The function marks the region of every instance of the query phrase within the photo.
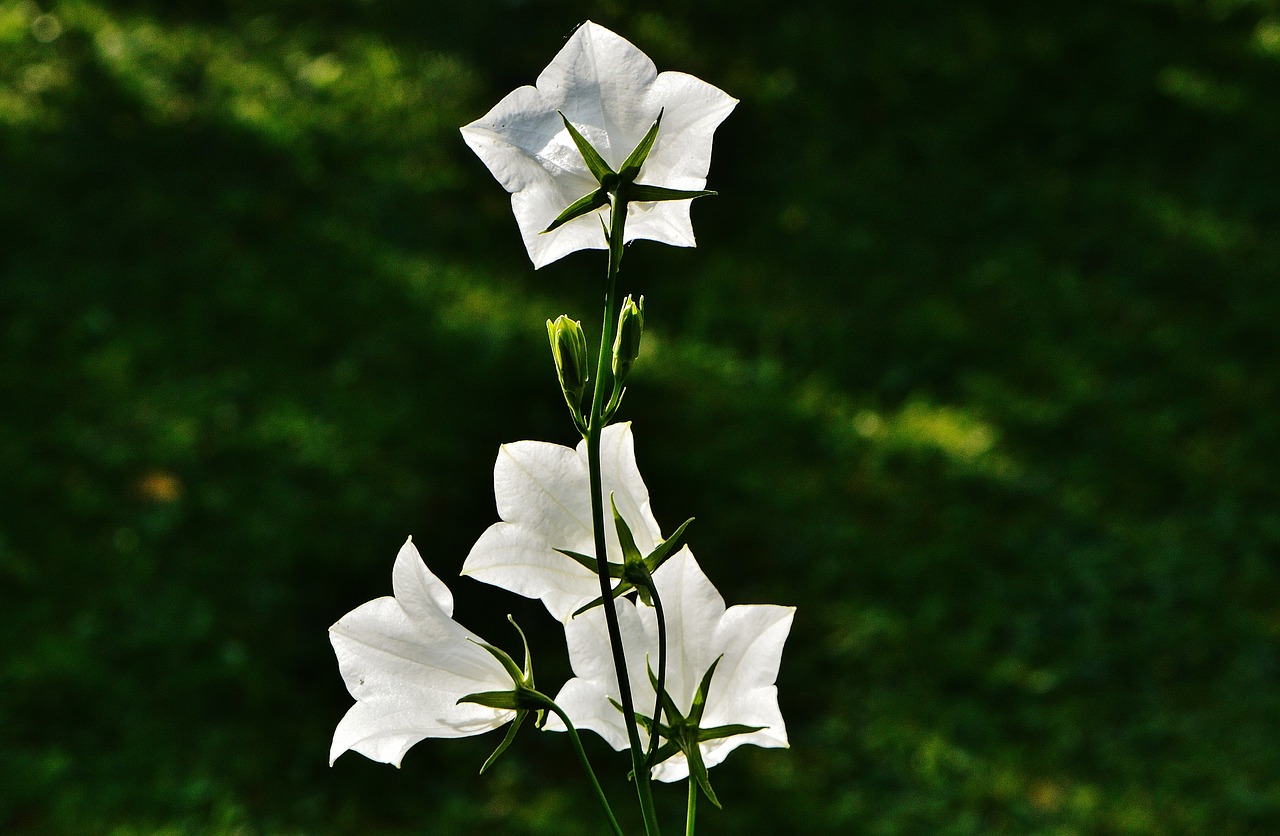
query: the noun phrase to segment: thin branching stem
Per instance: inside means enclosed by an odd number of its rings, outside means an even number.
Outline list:
[[[574,748],[607,818],[614,836],[624,836],[594,771],[591,766],[581,742],[578,732],[567,714],[552,702],[551,710],[558,716],[565,725]]]
[[[688,795],[685,832],[686,836],[694,836],[696,815],[697,785],[691,773],[688,779]]]
[[[609,260],[602,329],[586,438],[587,443],[593,529],[601,594],[622,707],[626,722],[634,777],[647,835],[658,836],[660,832],[653,800],[648,764],[640,740],[617,613],[614,606],[609,574],[600,452],[600,443],[604,425],[605,388],[611,380],[610,348],[615,319],[615,301],[617,278],[623,253],[627,204],[615,194],[612,201],[609,234]]]
[[[657,690],[655,701],[648,752],[646,758],[646,763],[652,768],[658,740],[657,730],[662,720],[662,697],[665,691],[667,644],[667,626],[661,600],[656,588],[656,583],[648,589],[654,605],[658,631],[658,657]]]

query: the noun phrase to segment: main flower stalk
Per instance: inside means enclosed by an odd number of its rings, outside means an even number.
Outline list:
[[[647,834],[658,836],[659,830],[653,798],[647,757],[640,740],[618,618],[614,607],[608,567],[600,450],[600,439],[605,423],[604,407],[607,379],[610,375],[609,353],[614,325],[614,314],[617,278],[623,253],[627,203],[615,190],[612,196],[609,231],[609,256],[602,330],[586,436],[593,529],[602,600],[629,742],[634,776]]]

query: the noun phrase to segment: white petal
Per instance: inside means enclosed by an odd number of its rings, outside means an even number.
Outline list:
[[[600,446],[603,508],[605,513],[606,531],[610,561],[621,562],[622,556],[609,502],[611,493],[619,511],[626,521],[641,552],[647,556],[661,539],[660,529],[650,507],[649,495],[636,463],[634,448],[634,437],[629,422],[606,427],[602,432]],[[586,467],[587,450],[585,440],[578,445],[577,453]]]
[[[561,197],[573,199],[586,193],[596,184],[581,155],[573,144],[554,105],[536,88],[527,85],[510,93],[484,116],[460,129],[465,141],[490,169],[494,176],[509,193],[532,188],[559,191]]]
[[[462,574],[527,597],[541,599],[552,616],[563,622],[580,606],[599,596],[599,577],[575,561],[553,550],[541,534],[515,524],[497,523],[485,531],[472,549],[463,566]],[[588,546],[577,545],[587,553],[594,551]]]
[[[393,569],[393,589],[396,599],[414,619],[433,621],[443,618],[448,620],[452,615],[454,604],[451,592],[426,566],[410,537],[406,541],[397,556]]]
[[[330,628],[330,636],[342,675],[352,696],[359,701],[388,693],[416,695],[428,699],[454,699],[474,691],[509,687],[510,679],[495,658],[467,639],[474,636],[454,622],[424,626],[409,617],[394,598],[384,597],[367,603],[349,613]]]
[[[510,689],[510,679],[498,661],[471,640],[475,636],[447,617],[440,605],[439,581],[425,568],[411,544],[406,544],[397,560],[395,578],[397,589],[405,595],[409,610],[392,597],[376,599],[347,614],[329,629],[330,637],[345,684],[357,703],[337,726],[331,750],[331,761],[349,748],[375,759],[398,764],[406,749],[425,737],[455,737],[479,733],[509,722],[514,713],[469,704],[457,705],[457,699],[472,692]]]
[[[599,683],[578,678],[567,681],[554,700],[567,713],[579,732],[589,730],[595,732],[616,750],[621,751],[629,747],[628,733],[623,722],[622,714],[609,701],[609,695]],[[544,726],[544,730],[560,732],[567,730],[559,718],[552,713]],[[616,684],[613,698],[616,699]]]
[[[662,596],[668,620],[668,691],[682,711],[691,707],[693,694],[711,663],[719,656],[701,725],[705,728],[734,724],[763,727],[758,731],[700,744],[704,763],[709,768],[723,761],[734,748],[748,744],[764,747],[787,747],[786,728],[777,703],[776,682],[782,650],[794,616],[794,608],[769,605],[739,605],[726,610],[722,599],[686,548],[681,550],[655,573],[655,581]],[[654,779],[666,782],[680,780],[688,776],[688,764],[683,755],[676,755],[653,770]],[[640,612],[648,630],[657,629],[653,611],[643,607]]]
[[[702,571],[689,549],[685,547],[660,567],[654,577],[664,608],[667,623],[668,655],[666,688],[679,709],[686,712],[692,704],[694,693],[710,666],[724,650],[717,642],[717,628],[725,613],[724,600]],[[656,634],[656,615],[654,609],[645,607],[641,614],[648,628]],[[713,679],[712,692],[722,675],[719,667]]]
[[[663,72],[646,92],[648,111],[662,112],[662,122],[656,142],[636,182],[684,190],[705,189],[714,132],[738,102],[717,88],[690,75],[676,72]],[[676,246],[693,247],[696,243],[690,216],[692,200],[634,204],[629,209],[625,238],[629,241],[643,238]]]
[[[542,535],[552,547],[577,549],[591,541],[592,531],[586,460],[572,449],[559,445],[535,441],[521,441],[501,445],[495,465],[494,476],[495,494],[499,516],[505,521],[519,524]]]
[[[670,758],[655,766],[651,771],[651,777],[655,780],[667,783],[683,780],[689,776],[688,762],[684,754],[678,752]],[[711,764],[706,764],[709,768]]]
[[[680,189],[704,189],[709,166],[714,132],[736,105],[738,101],[712,85],[685,73],[663,72],[647,91],[647,110],[662,111],[662,122],[657,140],[645,163],[637,182]]]
[[[630,204],[624,238],[628,242],[639,239],[652,240],[679,247],[695,247],[696,243],[690,215],[692,200]],[[701,189],[702,184],[692,188]]]
[[[607,210],[591,212],[570,221],[550,232],[543,232],[570,204],[594,190],[596,184],[591,180],[591,186],[573,197],[562,200],[560,191],[546,189],[527,189],[512,195],[512,207],[525,245],[536,270],[573,252],[585,249],[607,249],[604,229],[609,220]]]
[[[705,184],[714,130],[733,108],[737,101],[713,86],[684,73],[666,72],[658,75],[652,61],[629,41],[590,21],[579,28],[539,76],[536,87],[521,87],[504,98],[485,116],[462,129],[465,140],[512,195],[512,206],[525,244],[536,269],[577,250],[606,247],[601,221],[608,211],[591,212],[548,233],[541,232],[568,206],[597,187],[560,117],[562,112],[616,170],[662,113],[662,128],[637,182],[680,189],[701,189]],[[680,246],[695,245],[687,200],[633,205],[627,219],[626,241],[644,238]]]
[[[565,208],[597,187],[580,153],[574,145],[553,105],[536,88],[527,86],[513,91],[484,116],[461,129],[464,140],[481,159],[507,191],[512,193],[512,207],[522,236],[536,269],[578,249],[606,247],[603,230],[595,213],[576,219],[549,233],[542,233]]]
[[[725,656],[717,670],[715,681],[724,683],[728,693],[744,693],[752,689],[772,686],[776,681],[783,649],[794,619],[795,608],[775,605],[736,605],[727,611],[716,632],[715,643],[722,648]]]
[[[602,608],[596,608],[571,620],[565,625],[566,641],[575,678],[570,680],[560,692],[569,699],[568,705],[557,696],[556,701],[566,710],[576,727],[594,730],[617,749],[627,748],[627,734],[621,713],[608,699],[619,700],[619,692],[605,615]],[[653,655],[652,665],[656,666],[656,637],[647,634],[635,607],[629,600],[623,599],[614,602],[626,655],[628,678],[635,710],[645,715],[653,714],[654,693],[647,676],[646,659]],[[559,730],[563,727],[557,722],[551,730]],[[642,741],[647,743],[647,735],[641,730]]]
[[[596,550],[591,523],[589,475],[585,440],[576,450],[550,443],[522,441],[501,446],[495,467],[495,492],[499,514],[505,520],[486,531],[473,547],[463,567],[463,574],[529,597],[541,599],[555,618],[565,621],[583,604],[600,596],[598,576],[556,550],[564,549],[595,557]],[[661,532],[650,508],[648,492],[636,466],[633,437],[629,423],[605,427],[601,437],[602,496],[608,557],[611,562],[622,562],[622,550],[608,503],[611,493],[640,550],[647,555],[661,539]]]
[[[331,744],[330,765],[346,750],[356,751],[373,760],[399,766],[405,752],[416,743],[426,738],[450,738],[475,735],[500,727],[514,718],[515,712],[487,708],[472,704],[450,707],[448,711],[419,703],[388,699],[358,701],[340,721]]]
[[[646,55],[624,38],[590,21],[580,26],[536,81],[538,89],[576,125],[599,127],[600,133],[584,133],[611,167],[617,170],[654,121],[658,112],[647,109],[644,93],[657,77],[656,67]]]
[[[734,723],[764,727],[760,731],[708,743],[706,749],[708,757],[716,751],[721,758],[738,745],[750,744],[765,747],[786,747],[788,743],[785,725],[778,706],[775,683],[785,642],[794,619],[794,608],[769,605],[739,605],[729,609],[717,632],[716,642],[726,653],[715,675],[704,716],[704,725],[713,726]]]

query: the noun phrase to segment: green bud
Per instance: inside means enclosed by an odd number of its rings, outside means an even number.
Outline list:
[[[578,415],[582,397],[585,389],[588,375],[587,345],[585,336],[579,322],[570,319],[565,315],[560,315],[555,321],[547,320],[548,335],[562,391],[571,410]]]
[[[640,297],[638,304],[629,296],[623,301],[619,317],[617,332],[613,347],[612,367],[617,385],[621,385],[628,375],[634,362],[639,354],[644,321],[644,297]]]

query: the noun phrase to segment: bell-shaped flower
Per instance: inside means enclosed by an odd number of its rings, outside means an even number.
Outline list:
[[[488,528],[474,545],[463,566],[462,574],[530,598],[540,598],[553,617],[565,622],[577,608],[601,596],[598,574],[558,550],[595,555],[586,442],[575,449],[545,442],[521,441],[502,445],[496,461],[494,482],[497,509],[502,521]],[[636,546],[647,555],[661,542],[660,530],[650,508],[648,492],[637,467],[630,423],[607,426],[600,437],[603,500],[607,509],[610,496],[633,533]],[[605,525],[609,562],[620,565],[624,556],[615,526]]]
[[[452,738],[479,734],[499,727],[517,718],[518,711],[458,701],[474,693],[512,691],[516,684],[510,671],[480,639],[452,619],[453,599],[447,587],[426,567],[410,537],[396,557],[392,576],[394,597],[381,597],[356,608],[328,630],[341,673],[351,696],[357,700],[336,727],[330,753],[330,763],[348,749],[374,760],[399,766],[406,750],[425,737]]]
[[[504,98],[485,116],[461,129],[465,140],[512,196],[513,211],[534,267],[539,268],[577,250],[607,248],[603,223],[609,214],[607,191],[617,184],[607,174],[620,175],[642,187],[628,206],[624,240],[648,239],[679,246],[695,246],[688,199],[705,187],[714,131],[738,102],[719,89],[686,73],[658,72],[652,61],[629,41],[590,21],[578,28],[532,86],[521,87]],[[582,213],[549,230],[566,209],[582,200]],[[643,159],[639,171],[628,171],[627,163]],[[575,133],[595,150],[583,150],[575,139]],[[655,137],[649,134],[661,120]]]
[[[696,736],[696,752],[702,771],[723,761],[732,750],[745,744],[776,748],[789,746],[775,686],[783,648],[793,620],[795,608],[772,605],[739,605],[728,608],[687,547],[683,548],[652,574],[668,623],[665,691],[678,718],[665,714],[658,727],[684,726],[684,721],[696,721],[697,729],[682,728],[688,738]],[[618,706],[619,695],[603,610],[596,607],[566,624],[566,640],[575,677],[566,683],[555,699],[579,728],[592,729],[618,750],[629,746],[626,722]],[[659,666],[657,610],[624,598],[616,601],[635,711],[651,721],[657,692],[651,672]],[[672,782],[690,775],[689,757],[676,746],[663,746],[652,774],[656,780]],[[555,717],[545,727],[553,731],[565,728]],[[664,748],[670,756],[661,760]]]

